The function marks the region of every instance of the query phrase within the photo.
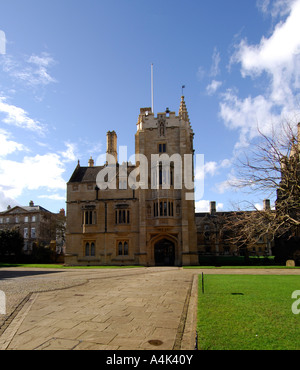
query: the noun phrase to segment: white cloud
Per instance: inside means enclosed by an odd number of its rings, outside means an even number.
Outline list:
[[[12,207],[19,205],[15,200],[11,198],[6,196],[4,192],[0,189],[0,212],[3,211],[5,211],[7,209],[8,205]]]
[[[64,160],[64,162],[71,162],[76,160],[75,149],[76,151],[76,144],[72,143],[65,143],[65,144],[67,148],[66,150],[60,153],[62,156]]]
[[[197,77],[199,81],[201,81],[203,81],[201,80],[205,77],[206,73],[205,70],[201,65],[199,68],[198,66]]]
[[[66,200],[65,196],[62,196],[56,193],[55,194],[43,195],[39,195],[38,198],[43,199],[47,199],[59,201]]]
[[[265,71],[269,72],[272,75],[278,73],[278,69],[282,71],[283,67],[288,69],[290,73],[294,73],[294,60],[300,52],[300,24],[299,20],[300,16],[300,1],[296,1],[293,5],[289,16],[284,23],[280,22],[276,27],[272,35],[268,38],[263,37],[259,45],[248,45],[244,39],[241,43],[239,49],[236,55],[237,60],[241,63],[243,75],[258,75]]]
[[[17,151],[22,151],[27,150],[25,146],[24,145],[11,140],[9,140],[10,136],[10,134],[6,131],[2,129],[0,129],[0,157],[5,157],[8,155]]]
[[[218,48],[215,48],[213,54],[212,59],[212,63],[210,75],[213,77],[216,77],[220,72],[219,65],[221,60],[220,55],[220,54],[217,49]]]
[[[272,125],[279,123],[287,117],[294,116],[299,109],[300,67],[300,0],[286,2],[286,7],[290,12],[286,19],[278,22],[269,38],[263,37],[258,45],[249,45],[245,39],[239,44],[236,52],[233,56],[232,62],[241,64],[241,74],[243,78],[250,77],[257,80],[261,77],[267,77],[269,82],[268,86],[262,93],[244,98],[240,98],[232,89],[225,93],[220,104],[220,115],[230,129],[240,130],[240,139],[236,146],[238,148],[245,146],[258,134],[258,128],[265,134],[269,135]],[[277,14],[283,14],[278,10],[283,8],[283,2],[277,0],[273,5],[272,10],[277,9]],[[268,1],[262,1],[259,6],[266,11],[270,5]]]
[[[5,72],[15,80],[25,83],[28,86],[35,87],[39,85],[46,85],[57,82],[56,79],[51,76],[48,69],[56,63],[54,59],[47,53],[44,52],[39,55],[34,54],[21,60],[11,56],[12,55],[5,55],[1,62],[2,67],[4,72]]]
[[[236,177],[233,171],[232,171],[227,175],[227,179],[224,181],[220,183],[216,184],[216,191],[220,194],[222,194],[228,191],[237,191],[240,183],[240,180],[236,178]]]
[[[209,175],[210,176],[214,176],[218,174],[221,169],[227,168],[231,166],[231,160],[227,159],[225,159],[218,162],[212,161],[204,163],[204,164],[203,168],[200,167],[196,168],[195,179],[198,180],[202,180],[205,176]]]
[[[206,88],[206,91],[208,95],[212,95],[222,86],[222,82],[220,81],[213,80]]]
[[[268,0],[257,0],[257,5],[261,12],[265,14],[266,15],[270,15],[274,18],[278,17],[279,16],[281,17],[289,13],[291,5],[292,5],[295,0],[272,0],[274,1]]]
[[[60,156],[54,153],[49,153],[44,155],[38,155],[31,157],[25,156],[22,162],[18,162],[10,160],[4,159],[0,161],[0,181],[1,187],[4,192],[6,197],[16,198],[22,194],[26,190],[36,190],[42,188],[54,190],[65,190],[66,183],[62,176],[65,171],[65,168],[61,160]]]
[[[49,195],[40,195],[39,198],[54,200],[58,201],[65,200],[64,196],[60,195],[58,191],[65,191],[66,185],[66,181],[63,177],[66,170],[66,164],[75,158],[74,152],[75,144],[65,143],[67,150],[55,153],[49,152],[43,155],[38,154],[33,156],[26,156],[20,161],[9,159],[9,155],[18,151],[29,152],[29,149],[22,144],[10,139],[11,134],[0,128],[0,199],[0,208],[6,209],[7,205],[14,205],[18,203],[15,199],[21,196],[26,192],[31,191],[49,192]]]
[[[223,95],[223,100],[220,104],[220,115],[229,129],[239,130],[240,134],[240,138],[236,145],[236,148],[247,147],[249,143],[254,137],[258,135],[258,128],[265,134],[271,133],[272,123],[277,121],[277,117],[271,113],[272,109],[272,102],[268,99],[261,95],[256,96],[254,98],[250,96],[244,99],[240,99],[235,93],[229,90]]]
[[[256,210],[261,210],[259,211],[263,210],[263,205],[261,203],[257,203],[254,205]]]
[[[6,101],[6,97],[0,95],[0,114],[2,113],[6,116],[2,120],[4,123],[15,126],[34,131],[40,134],[44,131],[45,128],[43,126],[40,122],[29,117],[27,112],[24,109],[8,103]]]
[[[205,163],[204,170],[205,174],[208,174],[212,176],[215,175],[215,174],[217,170],[217,166],[218,168],[217,162],[212,161],[210,162]]]

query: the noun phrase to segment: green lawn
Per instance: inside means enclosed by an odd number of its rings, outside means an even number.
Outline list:
[[[107,269],[128,268],[133,268],[144,267],[142,266],[65,266],[61,264],[17,264],[19,263],[12,264],[4,263],[0,263],[0,268],[16,267],[35,268],[45,268],[66,269],[102,269],[106,268]]]
[[[204,295],[202,291],[202,279],[199,275],[198,318],[198,344],[199,350],[300,350],[300,315],[293,314],[291,307],[295,301],[291,297],[293,292],[300,289],[300,276],[283,276],[235,275],[204,275]]]

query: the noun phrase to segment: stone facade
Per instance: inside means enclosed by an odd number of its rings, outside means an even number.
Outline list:
[[[194,156],[193,141],[194,134],[190,122],[184,99],[182,96],[178,115],[168,110],[155,116],[149,108],[141,108],[135,136],[135,148],[136,160],[135,165],[125,162],[111,166],[111,161],[118,159],[117,146],[117,135],[114,131],[107,133],[107,162],[100,166],[95,166],[92,157],[86,167],[80,166],[79,162],[67,185],[67,222],[65,262],[70,265],[142,265],[146,266],[173,265],[198,265],[197,236],[195,218],[195,206],[193,198],[193,190],[188,190],[184,183],[185,154],[190,158]],[[168,167],[160,160],[167,154],[170,161]],[[116,189],[105,188],[105,184],[116,185]],[[192,166],[190,170],[191,178],[194,179],[194,171]],[[105,179],[99,186],[99,174]],[[153,158],[155,154],[161,157]],[[135,178],[135,185],[131,180]]]
[[[0,213],[0,230],[17,229],[24,238],[24,252],[29,254],[32,250],[33,244],[46,246],[50,244],[51,240],[56,240],[55,230],[52,225],[55,214],[38,205],[34,205],[33,201],[30,201],[29,206],[16,206],[12,208],[9,205],[6,211]]]
[[[227,235],[224,225],[225,221],[232,218],[236,212],[218,212],[216,209],[216,202],[210,202],[210,211],[206,212],[196,213],[197,240],[198,252],[199,256],[210,256],[208,255],[222,256],[243,255],[243,251],[238,249],[236,245],[230,242],[230,235]],[[266,235],[261,238],[258,238],[257,243],[251,247],[247,247],[249,256],[268,256],[272,255],[272,240]],[[270,209],[270,200],[266,199],[264,202],[264,210]]]

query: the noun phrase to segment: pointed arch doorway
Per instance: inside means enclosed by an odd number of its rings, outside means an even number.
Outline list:
[[[175,245],[171,240],[164,238],[154,244],[154,250],[155,266],[174,266],[175,264]]]

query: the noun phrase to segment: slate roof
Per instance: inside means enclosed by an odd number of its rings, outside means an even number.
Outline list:
[[[106,166],[83,167],[82,167],[78,165],[75,169],[68,183],[92,182],[96,183],[96,179],[99,172],[100,171],[106,167]],[[129,174],[130,172],[136,167],[132,165],[128,165],[127,170]],[[117,164],[117,166],[116,172],[118,176],[119,167]]]
[[[44,208],[40,206],[36,205],[37,206],[16,206],[14,207],[1,212],[0,213],[2,215],[8,214],[21,213],[19,212],[15,212],[18,210],[24,210],[24,211],[29,213],[32,212],[42,212],[40,211],[51,213],[51,212]]]
[[[104,168],[104,166],[87,167],[83,167],[77,166],[72,175],[69,181],[69,183],[80,182],[96,182],[96,179],[98,174],[100,170]]]

